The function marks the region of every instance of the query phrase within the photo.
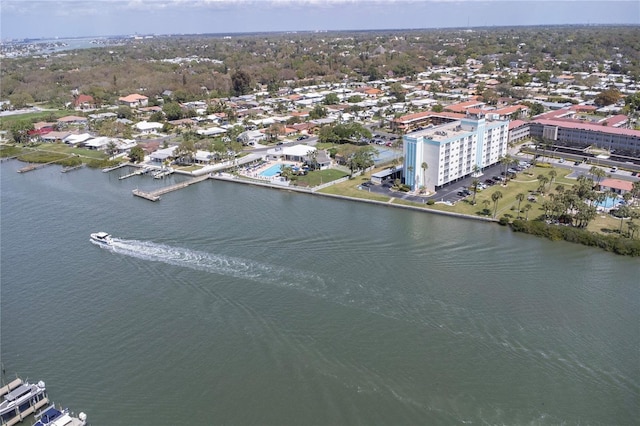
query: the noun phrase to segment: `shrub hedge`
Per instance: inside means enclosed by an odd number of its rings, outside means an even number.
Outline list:
[[[542,221],[532,221],[514,220],[511,224],[512,231],[521,232],[533,235],[542,236],[554,241],[561,240],[600,248],[621,255],[636,256],[640,256],[640,240],[626,238],[616,235],[607,235],[594,233],[587,230],[569,226],[553,225],[548,224]]]

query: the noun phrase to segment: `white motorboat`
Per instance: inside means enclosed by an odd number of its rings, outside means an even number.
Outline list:
[[[86,425],[87,419],[87,415],[82,412],[76,418],[71,414],[68,409],[57,409],[53,404],[35,416],[37,422],[32,425],[35,426],[82,426]]]
[[[113,242],[112,236],[109,234],[105,232],[97,232],[95,233],[91,233],[90,235],[91,241],[101,244],[106,245],[111,245]]]
[[[10,421],[16,417],[22,416],[24,413],[31,412],[34,408],[42,399],[46,398],[46,390],[44,382],[40,381],[36,384],[32,384],[25,382],[9,392],[4,396],[4,400],[0,404],[0,423],[4,425],[5,423]]]

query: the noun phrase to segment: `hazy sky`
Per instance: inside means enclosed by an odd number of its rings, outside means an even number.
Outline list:
[[[321,30],[394,29],[558,24],[640,24],[640,0],[553,0],[316,0],[0,0],[0,35],[1,39],[139,34],[178,34]]]

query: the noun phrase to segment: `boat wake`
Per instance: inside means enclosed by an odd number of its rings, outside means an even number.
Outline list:
[[[111,245],[103,247],[115,253],[149,261],[161,262],[166,264],[198,270],[216,274],[250,280],[256,282],[272,284],[279,286],[294,287],[312,293],[320,291],[324,288],[324,281],[321,277],[301,271],[246,259],[216,254],[179,247],[145,241],[129,240],[114,238]],[[303,288],[302,283],[306,283]]]

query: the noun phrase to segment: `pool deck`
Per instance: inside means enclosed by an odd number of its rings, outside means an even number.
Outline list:
[[[296,163],[277,161],[266,161],[265,164],[255,168],[248,167],[242,170],[239,170],[239,174],[246,177],[270,182],[279,174],[275,174],[272,176],[265,176],[260,174],[267,170],[268,170],[276,165],[285,166],[294,166],[300,167],[300,165]]]

